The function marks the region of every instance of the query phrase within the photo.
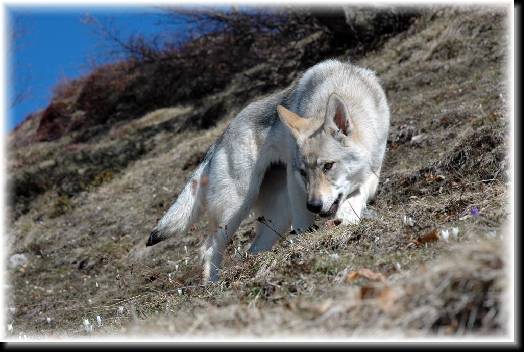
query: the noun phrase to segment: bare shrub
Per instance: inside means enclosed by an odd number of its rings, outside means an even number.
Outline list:
[[[222,91],[240,73],[257,66],[262,66],[255,76],[247,78],[254,83],[251,87],[238,93],[234,98],[237,105],[251,98],[289,84],[299,72],[323,59],[336,56],[349,49],[360,46],[358,50],[376,45],[386,30],[398,31],[405,28],[409,23],[410,14],[389,16],[389,12],[372,12],[373,16],[360,19],[355,28],[347,25],[347,14],[342,7],[336,7],[328,12],[322,12],[312,8],[299,10],[281,7],[220,10],[213,8],[188,9],[180,8],[166,8],[162,17],[164,27],[176,26],[169,35],[163,33],[151,38],[139,34],[124,39],[112,22],[102,23],[93,18],[84,19],[108,45],[107,54],[121,61],[98,67],[89,74],[77,80],[63,83],[56,89],[54,101],[66,97],[76,96],[70,104],[70,111],[83,111],[71,122],[71,117],[63,118],[62,123],[66,125],[52,138],[58,138],[68,131],[136,118],[152,110],[187,103],[200,105],[202,99]],[[181,37],[180,26],[183,22],[187,35]],[[375,30],[381,34],[373,36]]]

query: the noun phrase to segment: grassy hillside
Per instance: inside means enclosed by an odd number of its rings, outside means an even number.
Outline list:
[[[311,63],[311,55],[336,33],[334,28],[309,32],[291,46],[275,48],[276,56],[232,74],[222,88],[195,100],[188,100],[147,111],[138,117],[118,118],[70,130],[56,138],[35,138],[43,112],[38,113],[11,135],[7,169],[12,189],[8,216],[9,268],[8,312],[9,336],[79,336],[115,334],[178,336],[335,336],[339,337],[399,335],[410,336],[461,336],[465,334],[498,335],[506,333],[505,291],[508,286],[505,270],[510,264],[504,242],[513,233],[506,228],[508,219],[509,122],[506,68],[509,42],[505,12],[501,9],[465,8],[429,8],[406,20],[406,29],[360,51],[343,42],[312,56],[317,59],[336,56],[375,70],[384,83],[392,114],[390,136],[378,194],[359,225],[330,227],[320,221],[318,231],[298,236],[290,235],[277,243],[272,251],[252,256],[246,252],[254,235],[255,218],[245,220],[228,249],[220,282],[202,287],[199,248],[205,237],[205,219],[186,235],[146,248],[145,243],[150,231],[176,197],[199,160],[237,112],[251,100],[284,87]],[[76,109],[74,91],[59,109],[69,121],[86,113]]]

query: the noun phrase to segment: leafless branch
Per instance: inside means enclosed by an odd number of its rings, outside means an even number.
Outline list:
[[[17,76],[16,79],[15,89],[9,103],[9,107],[12,108],[20,104],[30,98],[31,94],[30,86],[31,76],[28,67],[20,67],[20,63],[18,59],[17,54],[21,47],[21,39],[27,35],[27,30],[16,17],[14,22],[10,29],[9,34],[10,43],[9,48],[12,52],[14,59],[14,67],[19,68],[15,71],[17,75],[22,75],[21,77]]]

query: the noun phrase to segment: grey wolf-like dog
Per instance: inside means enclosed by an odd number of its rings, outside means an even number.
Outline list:
[[[182,235],[205,212],[209,219],[209,235],[202,247],[205,281],[218,281],[225,247],[242,221],[253,211],[256,217],[261,217],[272,224],[257,223],[255,239],[250,248],[251,252],[270,250],[279,237],[290,229],[300,233],[309,229],[314,223],[315,214],[347,224],[358,223],[362,211],[376,192],[387,140],[390,114],[385,94],[374,72],[346,62],[327,60],[310,68],[290,87],[248,105],[231,122],[220,137],[209,149],[204,159],[191,176],[177,199],[152,231],[146,245],[151,246],[174,235]]]

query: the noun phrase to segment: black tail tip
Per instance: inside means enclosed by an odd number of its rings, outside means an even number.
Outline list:
[[[162,239],[158,230],[154,229],[150,234],[150,235],[146,243],[146,247],[152,246],[162,241],[164,239]]]

